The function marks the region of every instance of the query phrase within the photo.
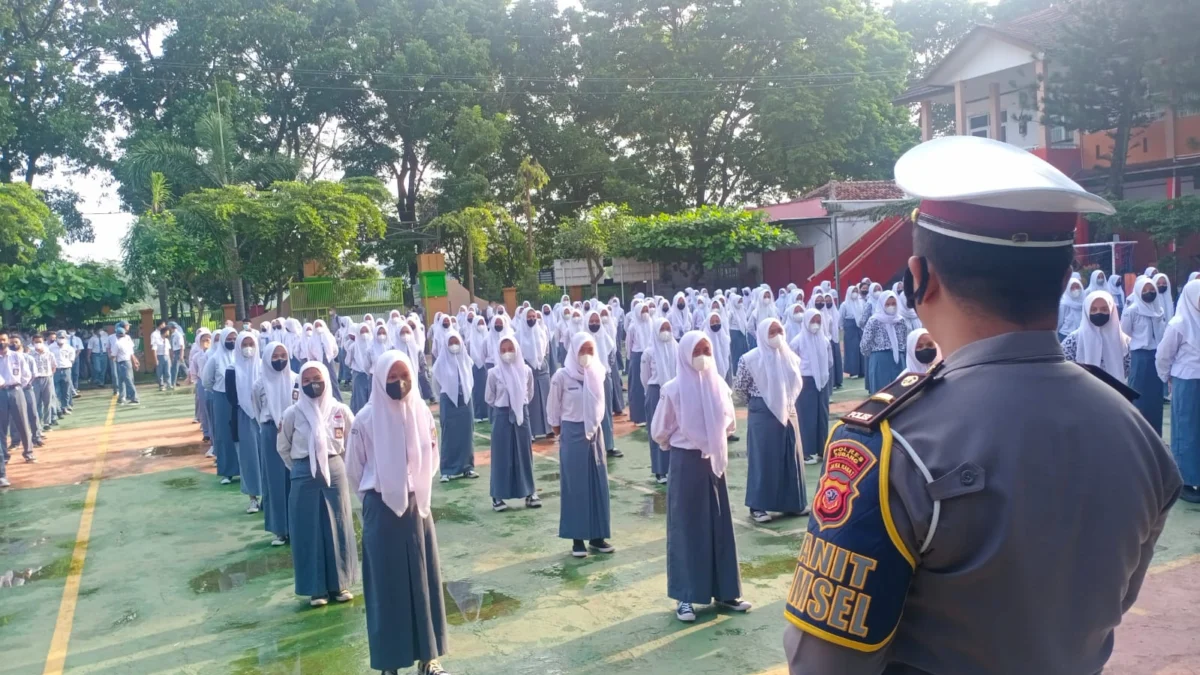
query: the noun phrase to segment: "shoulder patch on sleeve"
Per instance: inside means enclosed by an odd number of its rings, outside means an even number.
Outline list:
[[[939,363],[926,374],[905,374],[871,396],[854,410],[844,415],[843,421],[849,424],[870,429],[877,429],[881,423],[932,382],[934,377],[942,368],[943,363]]]
[[[875,652],[889,643],[898,628],[916,563],[896,531],[889,506],[888,469],[892,447],[890,426],[882,419],[879,428],[868,431],[838,423],[827,446],[825,471],[820,480],[786,604],[785,617],[799,629],[818,638],[856,651]]]

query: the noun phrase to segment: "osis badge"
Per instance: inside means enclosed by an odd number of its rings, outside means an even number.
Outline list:
[[[335,413],[333,418],[334,430],[334,436],[335,440],[342,440],[344,437],[344,415],[339,411]]]
[[[863,445],[855,441],[842,439],[835,441],[828,447],[826,469],[818,486],[816,502],[813,509],[813,514],[821,530],[839,527],[847,522],[852,511],[854,501],[859,495],[858,484],[862,479],[877,463],[875,455]]]

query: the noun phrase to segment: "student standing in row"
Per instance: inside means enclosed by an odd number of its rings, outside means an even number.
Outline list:
[[[240,474],[239,462],[234,431],[235,406],[230,397],[232,393],[227,388],[227,372],[233,370],[237,340],[237,332],[232,328],[227,327],[220,331],[215,345],[206,362],[202,377],[202,383],[207,392],[212,410],[212,437],[217,463],[217,472],[222,478],[220,482],[223,486],[231,484],[234,477]]]
[[[661,395],[661,388],[676,376],[678,342],[674,338],[669,321],[665,319],[656,319],[655,323],[658,327],[652,348],[648,349],[643,353],[642,362],[641,377],[646,393],[646,413],[652,421],[655,417],[657,408]],[[670,459],[665,450],[655,439],[654,435],[649,435],[651,469],[657,483],[663,485],[668,484]]]
[[[840,307],[842,318],[845,372],[851,377],[860,377],[864,374],[863,357],[860,351],[861,347],[862,331],[859,325],[858,320],[866,310],[866,305],[857,286],[852,286],[847,289],[846,300]]]
[[[55,337],[55,344],[50,346],[50,351],[54,364],[54,388],[58,398],[58,404],[64,416],[72,413],[74,385],[71,379],[74,367],[78,356],[73,347],[68,344],[68,337],[65,330],[59,330]]]
[[[96,387],[104,386],[107,370],[108,360],[106,352],[107,334],[103,329],[97,329],[87,342],[87,348],[90,356],[92,384]]]
[[[475,422],[487,421],[490,409],[485,399],[488,369],[486,357],[487,351],[487,319],[481,315],[477,315],[472,326],[468,328],[467,347],[472,364],[473,387],[473,417]]]
[[[389,675],[418,664],[418,675],[448,675],[437,660],[448,652],[448,634],[437,540],[431,507],[432,483],[441,461],[431,411],[416,392],[416,367],[402,351],[387,351],[373,364],[372,391],[368,404],[354,421],[346,462],[347,477],[363,503],[363,555],[362,568],[371,668]]]
[[[240,484],[241,492],[249,497],[250,502],[246,512],[252,514],[260,512],[259,497],[262,493],[260,452],[258,447],[259,433],[256,408],[253,393],[255,384],[262,375],[261,363],[255,335],[249,331],[243,331],[238,336],[238,348],[235,353],[233,369],[226,371],[226,388],[228,393],[231,387],[229,380],[231,373],[233,378],[232,387],[236,392],[233,403],[237,437],[236,446],[241,479]]]
[[[589,334],[579,333],[572,336],[564,367],[552,377],[548,415],[559,441],[561,507],[559,537],[573,541],[572,556],[586,558],[589,549],[601,553],[611,553],[616,549],[605,540],[611,536],[609,490],[605,451],[601,427],[605,412],[604,369],[597,360],[595,342]]]
[[[806,311],[802,318],[802,331],[789,342],[789,346],[799,359],[802,386],[795,404],[797,416],[799,420],[800,448],[806,464],[816,464],[823,453],[823,447],[829,432],[830,379],[831,367],[835,347],[825,333],[823,325],[824,314],[815,307]]]
[[[864,327],[860,350],[866,360],[866,385],[868,393],[873,394],[889,384],[899,376],[904,367],[902,350],[907,340],[908,327],[898,312],[898,300],[892,291],[880,293],[875,312],[867,321]]]
[[[600,314],[602,330],[608,334],[608,339],[614,345],[609,357],[609,376],[610,391],[609,408],[612,416],[624,415],[625,400],[622,376],[621,340],[618,329],[619,321],[616,317],[616,313],[611,306],[603,306],[600,310]]]
[[[647,396],[641,375],[641,362],[644,352],[652,348],[652,340],[657,338],[652,335],[651,312],[654,303],[653,299],[645,302],[635,302],[631,308],[632,320],[627,332],[627,344],[629,355],[629,419],[635,426],[645,424],[649,419],[647,411]]]
[[[1200,503],[1200,280],[1193,280],[1184,285],[1174,316],[1168,323],[1157,351],[1156,368],[1161,381],[1170,383],[1171,403],[1171,429],[1170,448],[1182,476],[1183,487],[1180,498],[1191,503]]]
[[[133,405],[139,405],[139,401],[133,377],[134,372],[139,366],[138,360],[134,354],[135,345],[123,326],[118,326],[112,346],[112,352],[116,376],[113,381],[117,383],[116,392],[118,396],[118,405],[126,403]]]
[[[549,348],[549,336],[545,327],[538,318],[538,312],[531,308],[524,312],[521,320],[516,329],[516,341],[519,345],[524,364],[528,365],[532,372],[533,388],[529,402],[529,428],[533,437],[549,437],[552,433],[546,418],[546,405],[549,393],[550,373],[548,356]]]
[[[676,354],[675,377],[662,387],[662,395],[651,424],[651,434],[661,446],[667,448],[670,461],[667,518],[667,560],[668,596],[678,602],[676,617],[683,622],[695,622],[695,604],[707,604],[715,599],[718,606],[738,612],[747,612],[752,606],[742,600],[736,546],[725,474],[728,463],[727,437],[736,429],[735,411],[729,387],[714,367],[712,343],[702,331],[692,331],[684,335]]]
[[[31,338],[32,344],[33,377],[32,386],[37,415],[42,431],[45,432],[58,423],[52,416],[52,378],[54,374],[54,365],[52,356],[47,350],[43,336],[35,333]]]
[[[1066,360],[1101,368],[1118,381],[1123,382],[1127,380],[1130,368],[1129,338],[1121,331],[1119,323],[1113,316],[1115,312],[1115,304],[1106,290],[1094,291],[1087,296],[1084,306],[1087,311],[1079,326],[1064,339],[1061,344]]]
[[[541,508],[541,502],[536,493],[532,467],[532,433],[530,427],[530,402],[535,395],[535,377],[532,368],[520,359],[508,357],[518,353],[517,340],[509,335],[500,340],[501,360],[487,375],[485,401],[494,410],[491,437],[491,481],[490,488],[493,510],[499,512],[508,508],[504,500],[525,498],[526,508]]]
[[[1132,294],[1121,317],[1121,329],[1130,339],[1129,347],[1131,360],[1128,385],[1140,394],[1133,404],[1161,437],[1163,428],[1163,380],[1159,379],[1155,363],[1157,350],[1162,339],[1168,320],[1157,301],[1157,289],[1152,279],[1142,276],[1135,281]]]
[[[169,327],[163,322],[151,335],[151,346],[155,359],[155,372],[159,391],[164,391],[169,387],[173,389],[171,378],[173,371],[171,356],[171,345]]]
[[[7,446],[2,437],[10,428],[15,430],[14,439],[20,442],[25,462],[35,462],[32,430],[29,424],[26,398],[23,389],[32,381],[32,372],[19,350],[10,349],[10,335],[5,332],[0,332],[0,454],[4,454],[5,460],[0,462],[0,487],[9,487],[10,483],[6,476]]]
[[[374,358],[375,342],[372,325],[365,323],[352,326],[347,342],[348,348],[345,364],[351,373],[351,410],[357,414],[367,403],[370,395],[370,373]]]
[[[201,328],[197,333],[196,339],[189,358],[188,367],[188,381],[194,385],[195,416],[201,427],[204,442],[211,442],[212,434],[212,422],[210,414],[211,406],[208,399],[208,393],[202,383],[202,376],[212,342],[211,332],[205,328]]]
[[[907,340],[906,357],[906,368],[902,375],[927,373],[934,364],[941,359],[940,349],[927,330],[923,328],[919,328],[909,333]]]
[[[442,444],[441,467],[441,482],[449,482],[451,478],[462,477],[473,479],[480,477],[474,470],[474,432],[472,408],[472,392],[474,379],[470,367],[470,360],[465,350],[462,338],[456,329],[445,329],[443,337],[445,344],[434,363],[434,377],[440,391],[439,410]]]
[[[603,327],[598,310],[589,310],[587,317],[587,329],[594,342],[595,348],[595,361],[599,363],[604,373],[605,408],[601,426],[604,446],[609,457],[622,457],[623,453],[616,449],[613,427],[611,403],[613,386],[613,375],[611,367],[611,353],[615,348],[615,344]]]
[[[747,447],[748,469],[746,504],[755,522],[766,523],[772,520],[771,511],[787,514],[802,514],[807,507],[803,478],[801,448],[798,439],[798,425],[795,419],[795,403],[801,391],[800,361],[784,339],[784,330],[777,319],[767,318],[758,323],[757,346],[744,357],[733,388],[746,403],[749,411],[747,426]]]
[[[289,542],[288,505],[291,477],[287,466],[277,451],[278,432],[286,410],[299,400],[298,376],[290,370],[290,355],[283,343],[275,342],[262,355],[261,377],[255,382],[252,395],[257,413],[259,458],[262,472],[262,493],[264,501],[264,529],[276,535],[271,546],[282,546]]]
[[[1070,333],[1078,328],[1083,317],[1083,286],[1080,280],[1076,278],[1071,278],[1066,289],[1061,296],[1059,306],[1059,316],[1057,332],[1061,343]]]
[[[334,387],[326,366],[314,361],[303,365],[299,376],[302,394],[298,402],[285,410],[277,441],[277,451],[290,471],[289,524],[296,594],[310,597],[310,607],[326,606],[331,595],[337,602],[348,602],[354,598],[349,588],[354,584],[357,570],[357,549],[344,459],[346,437],[355,417],[348,407],[334,400],[331,391]]]

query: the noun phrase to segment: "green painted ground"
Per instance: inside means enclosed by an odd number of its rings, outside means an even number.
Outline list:
[[[652,484],[644,430],[619,441],[627,457],[610,462],[615,555],[576,561],[566,556],[569,544],[556,538],[559,502],[556,463],[543,458],[534,467],[546,508],[493,514],[487,492],[488,467],[481,467],[482,479],[435,486],[434,504],[451,625],[451,654],[443,661],[455,674],[536,673],[755,673],[781,666],[782,605],[804,521],[792,519],[751,527],[741,506],[735,512],[745,597],[757,606],[748,616],[703,611],[693,627],[677,623],[665,591],[665,492]],[[362,600],[314,611],[292,593],[289,553],[269,547],[260,516],[247,516],[237,486],[221,487],[213,476],[189,469],[105,481],[101,486],[67,663],[70,673],[368,673]],[[0,575],[11,569],[0,590],[0,675],[37,674],[43,669],[87,485],[8,491],[0,496]],[[1200,552],[1200,507],[1179,505],[1159,545],[1158,563]],[[189,414],[190,396],[146,391],[141,409],[119,409],[117,423]],[[733,445],[729,479],[732,503],[743,503],[746,466],[743,441]],[[81,401],[67,424],[102,423],[108,399],[94,394]],[[817,473],[809,470],[810,493]]]

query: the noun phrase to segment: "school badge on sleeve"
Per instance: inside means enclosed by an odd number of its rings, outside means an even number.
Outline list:
[[[862,444],[852,440],[833,440],[826,452],[826,468],[818,486],[817,497],[812,512],[821,530],[839,527],[848,520],[852,512],[854,500],[859,496],[858,484],[866,474],[877,462],[875,455]]]

